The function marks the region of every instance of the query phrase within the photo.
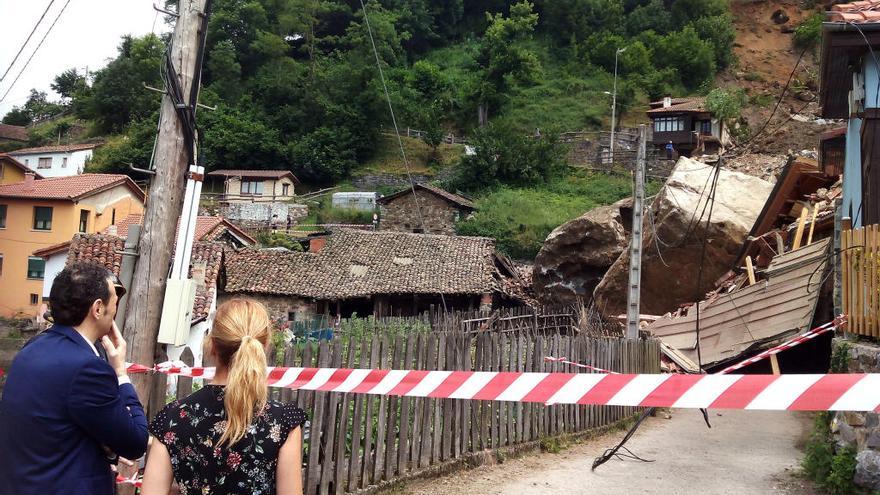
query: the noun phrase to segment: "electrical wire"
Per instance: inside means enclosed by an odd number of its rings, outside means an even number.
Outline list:
[[[33,35],[53,4],[55,0],[50,0],[49,3],[43,13],[40,17],[23,44],[21,46],[13,59],[2,76],[0,76],[0,84],[4,80],[27,45]]]
[[[0,98],[0,102],[4,101],[11,91],[21,76],[27,68],[35,55],[39,50],[43,43],[51,32],[54,27],[69,4],[71,0],[67,0],[66,2],[42,38],[40,42],[34,50],[24,65],[8,88],[5,94]]]

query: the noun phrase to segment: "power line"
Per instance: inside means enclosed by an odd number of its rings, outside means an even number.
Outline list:
[[[35,25],[25,41],[22,45],[2,76],[0,76],[0,84],[3,81],[16,62],[38,27],[46,15],[53,4],[55,0],[50,0],[50,1],[43,13]]]
[[[65,10],[71,0],[67,0],[51,25],[44,35],[40,42],[34,50],[21,70],[11,84],[4,95],[0,98],[0,102],[3,102],[28,66],[31,61],[46,39]]]

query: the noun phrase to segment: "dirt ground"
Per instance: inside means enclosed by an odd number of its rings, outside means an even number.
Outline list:
[[[811,422],[809,415],[782,412],[746,411],[710,411],[711,430],[707,428],[697,410],[676,410],[668,420],[661,414],[646,421],[627,445],[634,454],[655,462],[647,463],[634,460],[611,460],[592,473],[590,467],[595,458],[622,438],[623,432],[611,433],[587,442],[570,446],[558,454],[544,453],[511,460],[492,466],[485,466],[436,479],[416,481],[390,491],[386,495],[437,495],[453,493],[472,495],[531,494],[597,494],[609,495],[660,494],[669,495],[699,493],[703,495],[744,494],[813,495],[817,493],[798,473],[803,444]]]

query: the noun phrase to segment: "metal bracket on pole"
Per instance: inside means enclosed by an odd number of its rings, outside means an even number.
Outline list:
[[[179,14],[174,12],[169,11],[160,7],[154,3],[153,5],[153,9],[159,12],[175,17],[175,18],[179,18]]]
[[[133,171],[134,171],[151,175],[155,175],[156,173],[154,170],[144,169],[136,167],[131,163],[129,163],[129,169]]]
[[[643,229],[644,198],[645,192],[645,164],[647,133],[646,125],[639,125],[639,140],[635,173],[635,194],[633,200],[632,230],[630,248],[630,262],[627,305],[627,316],[626,339],[638,339],[640,318],[640,293]]]

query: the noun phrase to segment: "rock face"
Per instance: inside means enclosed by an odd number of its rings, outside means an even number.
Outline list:
[[[589,299],[594,289],[609,268],[626,248],[629,237],[628,232],[631,221],[631,200],[624,200],[613,205],[598,207],[577,218],[558,227],[548,236],[535,261],[533,272],[533,287],[540,301],[546,304],[573,303],[578,297]]]
[[[644,221],[643,229],[642,286],[641,313],[661,315],[674,310],[681,304],[694,301],[713,289],[717,279],[731,269],[742,244],[770,194],[772,186],[769,182],[742,173],[722,170],[719,175],[711,221],[707,227],[708,210],[707,203],[714,170],[712,166],[682,156],[677,163],[666,184],[654,199]],[[594,292],[594,300],[604,317],[609,318],[625,313],[629,263],[629,252],[627,248],[610,268]],[[708,239],[701,287],[697,289],[696,284],[701,256],[701,242],[704,237]]]
[[[853,482],[859,486],[873,490],[880,490],[880,453],[870,450],[865,450],[858,453],[856,457],[857,465]]]

